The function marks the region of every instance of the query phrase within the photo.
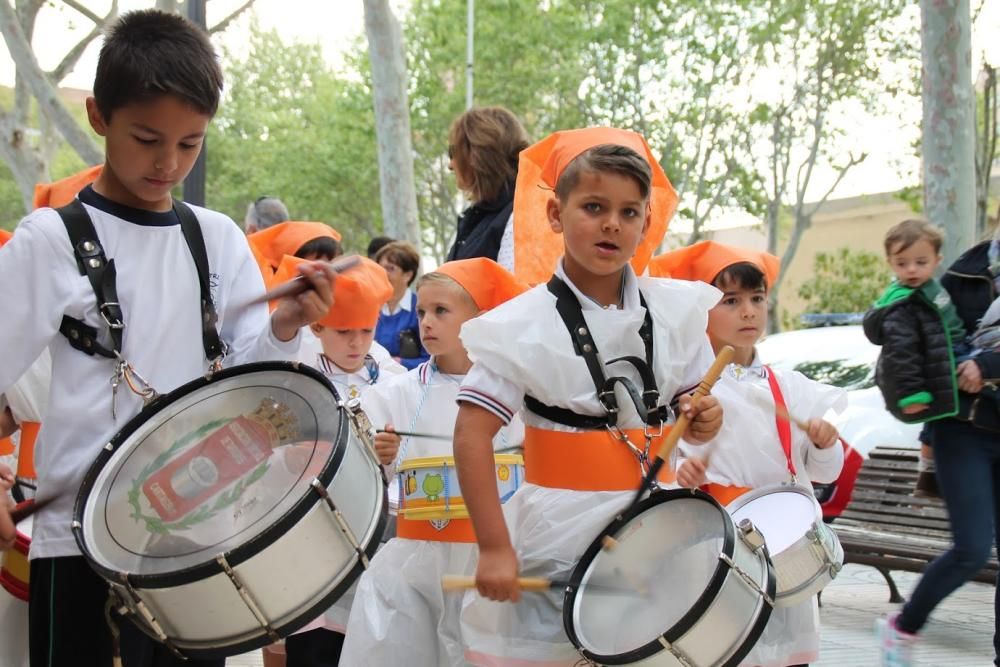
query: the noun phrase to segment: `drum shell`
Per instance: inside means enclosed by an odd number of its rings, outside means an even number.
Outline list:
[[[127,616],[151,637],[162,640],[161,633],[187,658],[208,658],[235,655],[272,643],[274,639],[254,615],[221,562],[222,557],[276,635],[287,636],[322,614],[356,581],[375,552],[386,523],[388,505],[384,475],[369,444],[354,430],[331,385],[312,369],[295,367],[295,372],[307,374],[329,386],[332,409],[339,409],[339,426],[333,454],[315,482],[328,495],[359,544],[359,550],[350,545],[332,511],[319,492],[305,494],[293,508],[250,541],[196,567],[162,574],[127,574],[106,568],[89,551],[81,523],[87,502],[86,493],[114,454],[115,447],[128,440],[128,426],[116,437],[87,474],[75,511],[74,531],[79,545],[93,568],[108,581],[131,613]],[[293,365],[275,362],[251,365],[265,370],[284,369]]]
[[[25,602],[29,599],[30,581],[30,565],[28,557],[30,548],[32,521],[31,516],[19,522],[14,546],[12,548],[3,552],[0,561],[0,586],[16,598]]]
[[[836,577],[842,568],[844,557],[843,549],[834,531],[822,521],[822,509],[811,493],[798,486],[782,484],[766,486],[744,494],[728,505],[726,510],[733,515],[754,501],[769,495],[779,493],[797,494],[808,499],[815,508],[815,516],[811,524],[806,527],[802,536],[780,552],[770,552],[777,578],[777,591],[774,604],[779,607],[792,607],[817,594]],[[746,517],[760,527],[753,514],[749,512]],[[766,542],[767,538],[766,531],[762,531]]]
[[[685,663],[656,640],[639,649],[616,655],[598,655],[581,648],[574,629],[573,608],[576,592],[590,561],[600,548],[602,536],[619,534],[629,523],[655,504],[677,498],[698,497],[717,506],[725,526],[726,536],[723,554],[738,568],[749,575],[760,590],[755,590],[732,568],[727,565],[721,557],[711,582],[697,602],[673,628],[664,628],[663,636],[691,665],[719,665],[735,667],[750,650],[763,631],[770,616],[776,584],[774,570],[765,548],[755,548],[739,537],[739,532],[729,516],[713,498],[699,491],[659,491],[642,502],[631,512],[613,522],[589,550],[575,570],[564,599],[564,623],[568,636],[584,657],[598,664],[611,665],[637,665],[652,667],[685,667]],[[732,640],[727,644],[721,640],[723,628],[735,628]]]

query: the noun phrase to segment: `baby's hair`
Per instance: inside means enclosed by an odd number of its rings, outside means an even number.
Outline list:
[[[766,292],[769,288],[765,273],[757,266],[749,262],[739,262],[728,266],[717,274],[711,283],[716,287],[722,289],[729,287],[748,290],[762,289]]]
[[[423,275],[416,282],[414,290],[418,292],[424,286],[431,284],[443,285],[454,289],[455,292],[461,294],[463,298],[468,300],[468,304],[478,310],[478,306],[470,293],[460,284],[448,275],[437,272],[431,272]]]
[[[572,160],[560,176],[555,188],[555,194],[561,201],[565,201],[578,184],[580,175],[585,172],[612,172],[634,179],[639,187],[643,199],[648,198],[651,189],[652,171],[647,160],[630,148],[615,144],[602,144],[589,149]]]
[[[935,252],[939,254],[943,243],[943,235],[939,228],[924,220],[916,219],[907,219],[891,227],[886,234],[884,244],[887,257],[905,250],[920,240],[926,240],[931,244]]]

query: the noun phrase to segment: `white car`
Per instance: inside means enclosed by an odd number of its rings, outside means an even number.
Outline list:
[[[874,371],[880,348],[867,340],[860,325],[848,326],[832,326],[784,332],[768,336],[758,344],[758,351],[763,362],[778,369],[796,370],[815,380],[843,388],[848,391],[848,407],[839,415],[831,414],[829,419],[839,430],[842,438],[864,457],[877,446],[918,447],[920,426],[899,422],[887,411],[881,394],[874,382]]]

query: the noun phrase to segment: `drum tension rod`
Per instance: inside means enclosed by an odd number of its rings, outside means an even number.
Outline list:
[[[696,667],[695,663],[690,660],[687,655],[683,653],[680,649],[672,644],[663,636],[659,636],[657,639],[664,648],[675,657],[678,662],[684,667]]]
[[[171,639],[165,632],[157,619],[135,590],[130,581],[128,573],[118,572],[119,585],[112,584],[112,589],[122,602],[127,612],[132,613],[138,611],[139,615],[156,635],[158,641],[164,645],[179,658],[186,660],[187,658],[176,646]],[[127,600],[122,599],[123,591],[127,596]]]
[[[734,572],[753,590],[761,594],[765,602],[773,608],[775,603],[772,597],[745,571],[734,562],[731,557],[724,553],[720,553],[719,558],[722,561]]]
[[[228,562],[224,554],[221,554],[216,557],[216,561],[222,568],[231,581],[244,603],[272,641],[277,643],[281,639],[263,613],[249,590],[241,581]]]
[[[821,555],[825,556],[825,561],[830,563],[829,569],[831,577],[835,578],[843,568],[843,564],[838,561],[836,554],[832,552],[819,529],[814,526],[807,535],[813,545],[821,551]]]
[[[368,570],[369,564],[369,560],[367,555],[341,513],[333,501],[327,490],[318,479],[314,478],[311,483],[312,488],[318,493],[331,511],[335,520],[348,542],[353,548],[357,554],[364,568]]]

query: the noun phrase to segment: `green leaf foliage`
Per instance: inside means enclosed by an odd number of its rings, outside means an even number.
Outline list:
[[[813,276],[799,287],[798,295],[807,302],[806,312],[829,313],[842,313],[863,312],[869,309],[892,279],[892,275],[883,257],[873,252],[843,247],[831,252],[820,252],[816,254],[813,267]]]

